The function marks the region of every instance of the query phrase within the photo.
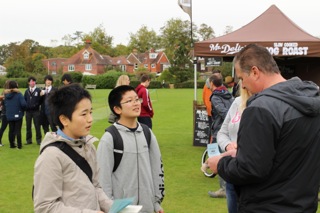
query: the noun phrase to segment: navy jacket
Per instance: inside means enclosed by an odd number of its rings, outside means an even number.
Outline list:
[[[252,213],[260,212],[277,213],[290,213],[294,212],[313,213],[317,211],[320,173],[320,104],[319,87],[311,82],[305,82],[296,77],[284,82],[279,83],[251,97],[248,101],[248,106],[244,111],[241,120],[238,133],[238,147],[236,157],[223,157],[218,164],[218,172],[221,177],[228,182],[235,184],[239,194],[239,212]]]
[[[26,108],[26,102],[23,96],[20,92],[11,92],[6,94],[5,93],[5,98],[6,116],[8,121],[16,121],[22,119],[24,115],[24,111]]]

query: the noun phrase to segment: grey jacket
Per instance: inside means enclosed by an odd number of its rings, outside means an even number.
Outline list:
[[[114,125],[118,130],[123,140],[124,152],[120,163],[116,171],[113,174],[114,159],[113,138],[109,132],[105,132],[100,141],[97,151],[98,164],[101,170],[100,177],[100,182],[103,189],[109,197],[116,199],[134,197],[134,205],[142,205],[143,207],[141,211],[149,213],[161,210],[161,206],[160,205],[164,197],[164,173],[160,150],[156,139],[151,130],[151,136],[150,149],[148,150],[147,142],[140,124],[136,131],[132,131],[126,127],[116,123]]]
[[[98,182],[98,169],[96,161],[96,151],[93,143],[98,139],[88,135],[84,140],[80,140],[70,141],[52,132],[48,132],[41,144],[40,150],[48,144],[58,141],[64,141],[73,148],[83,157],[87,160],[92,170],[93,175],[92,184],[86,174],[75,164],[73,160],[59,149],[59,148],[51,146],[46,148],[38,158],[36,161],[34,169],[34,209],[35,213],[59,212],[68,213],[74,213],[78,212],[85,213],[95,213],[101,210],[108,213],[113,201],[106,196]]]

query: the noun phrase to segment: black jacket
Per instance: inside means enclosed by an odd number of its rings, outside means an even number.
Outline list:
[[[43,99],[42,98],[40,95],[41,91],[39,88],[35,88],[35,90],[31,93],[29,88],[25,91],[24,96],[25,100],[27,104],[27,108],[26,111],[38,111],[40,110],[40,106],[42,102]]]
[[[289,213],[296,212],[307,213],[316,212],[320,175],[320,106],[319,87],[311,82],[304,82],[297,78],[293,78],[285,82],[279,83],[250,98],[248,102],[248,106],[244,111],[241,120],[238,135],[238,148],[236,158],[224,157],[219,161],[218,170],[219,175],[228,182],[235,184],[240,196],[239,201],[239,212],[254,213],[259,212]]]

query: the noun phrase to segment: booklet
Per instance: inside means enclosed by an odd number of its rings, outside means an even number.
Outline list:
[[[120,213],[139,213],[142,208],[142,205],[128,205],[128,206],[124,208],[124,209],[119,212]]]
[[[134,198],[132,197],[133,198],[116,199],[114,200],[113,204],[110,209],[109,212],[110,213],[115,213],[124,212],[122,211],[130,213],[132,212],[133,213],[138,212],[141,210],[135,211],[124,211],[126,208],[130,210],[132,208],[128,206],[134,201]],[[142,207],[141,205],[141,207],[140,210]],[[128,207],[130,208],[127,208]]]
[[[207,149],[208,157],[210,157],[220,155],[219,146],[217,143],[210,143],[212,144],[207,144]]]

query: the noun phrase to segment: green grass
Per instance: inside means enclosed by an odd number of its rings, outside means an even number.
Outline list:
[[[215,199],[211,198],[207,195],[208,190],[217,190],[219,187],[218,178],[206,178],[200,171],[200,162],[202,153],[205,148],[193,146],[193,109],[194,89],[163,89],[151,90],[150,91],[155,113],[153,120],[153,130],[158,140],[160,147],[164,163],[165,175],[165,189],[166,195],[162,205],[166,213],[179,213],[183,212],[198,213],[205,213],[209,212],[220,213],[227,213],[226,199]],[[3,139],[4,147],[0,147],[0,212],[5,213],[18,212],[29,213],[33,212],[33,205],[31,195],[31,190],[33,182],[33,166],[38,154],[39,146],[35,144],[27,146],[23,146],[23,150],[10,149],[6,130]],[[107,106],[107,98],[110,90],[89,90],[93,96],[93,112],[94,122],[91,134],[99,138],[103,135],[105,128],[110,125],[107,121],[107,116],[110,111]],[[25,141],[25,127],[22,128],[23,143]],[[198,99],[201,100],[201,90],[198,90],[197,95]]]

